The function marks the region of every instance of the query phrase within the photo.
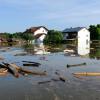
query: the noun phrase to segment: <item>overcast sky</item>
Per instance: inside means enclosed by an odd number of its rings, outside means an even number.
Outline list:
[[[72,27],[86,26],[87,27],[91,24],[99,24],[100,22],[100,0],[0,0],[0,32],[17,32],[21,31],[22,32],[26,30],[24,29],[34,26],[41,26],[41,25],[45,26],[49,29],[51,29],[64,30],[65,28]]]

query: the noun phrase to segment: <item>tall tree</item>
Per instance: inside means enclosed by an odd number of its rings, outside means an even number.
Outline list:
[[[49,31],[44,41],[48,43],[51,43],[49,42],[54,43],[60,43],[62,41],[63,37],[61,32],[60,31],[50,30]]]
[[[99,36],[97,26],[93,25],[91,25],[89,26],[90,36],[91,40],[98,40],[99,38]]]

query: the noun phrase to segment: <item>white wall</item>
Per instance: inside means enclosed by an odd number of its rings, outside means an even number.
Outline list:
[[[34,36],[38,34],[39,34],[43,33],[44,34],[40,36],[37,40],[37,42],[41,42],[39,43],[43,42],[43,41],[46,36],[48,32],[44,27],[41,27],[41,28],[34,32]]]
[[[90,51],[90,32],[85,28],[81,29],[78,33],[78,54],[83,55],[85,55],[89,53]]]
[[[44,42],[43,41],[46,36],[45,34],[41,35],[37,40],[38,43]]]
[[[49,32],[43,27],[42,27],[33,33],[35,34],[33,35],[38,35],[36,34],[42,33],[47,34]]]

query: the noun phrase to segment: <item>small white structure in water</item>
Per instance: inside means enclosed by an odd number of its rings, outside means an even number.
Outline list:
[[[25,33],[32,33],[35,39],[35,41],[40,43],[43,42],[43,41],[46,36],[48,32],[48,29],[46,27],[42,26],[37,26],[39,27],[32,27],[26,30]]]
[[[63,31],[63,39],[66,40],[70,39],[68,40],[73,39],[77,39],[77,45],[78,49],[77,47],[78,51],[78,54],[83,55],[88,54],[90,51],[90,33],[88,29],[84,27],[77,27],[75,28],[68,28]]]

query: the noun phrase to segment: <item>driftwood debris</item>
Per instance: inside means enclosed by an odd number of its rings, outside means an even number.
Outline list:
[[[13,68],[14,68],[20,73],[24,72],[22,73],[24,73],[36,75],[47,75],[47,73],[45,72],[40,72],[32,71],[25,69],[22,68],[13,63],[9,64],[7,62],[6,66],[7,64]]]
[[[86,65],[85,61],[84,63],[79,64],[75,64],[71,65],[67,64],[67,68],[71,67],[80,66]]]
[[[22,65],[25,66],[30,66],[39,67],[39,65],[32,63],[26,63]]]
[[[56,71],[55,74],[59,76],[59,80],[65,82],[66,80],[66,78]]]
[[[40,63],[31,61],[23,61],[21,62],[32,63],[39,65],[42,65]]]
[[[43,82],[38,82],[38,84],[44,84],[52,82],[50,81],[41,81]]]
[[[0,68],[0,76],[4,76],[7,75],[8,69],[4,68]]]
[[[17,71],[13,68],[4,63],[2,64],[0,64],[1,69],[2,68],[6,68],[10,74],[11,73],[13,76],[18,77],[19,77],[19,75],[18,71]]]
[[[59,79],[64,82],[67,80],[62,76],[59,76]]]
[[[84,76],[100,76],[100,72],[76,72],[78,73],[73,73],[73,75]]]
[[[29,61],[21,61],[24,62],[23,66],[30,66],[39,67],[39,65],[42,65],[40,63]]]

